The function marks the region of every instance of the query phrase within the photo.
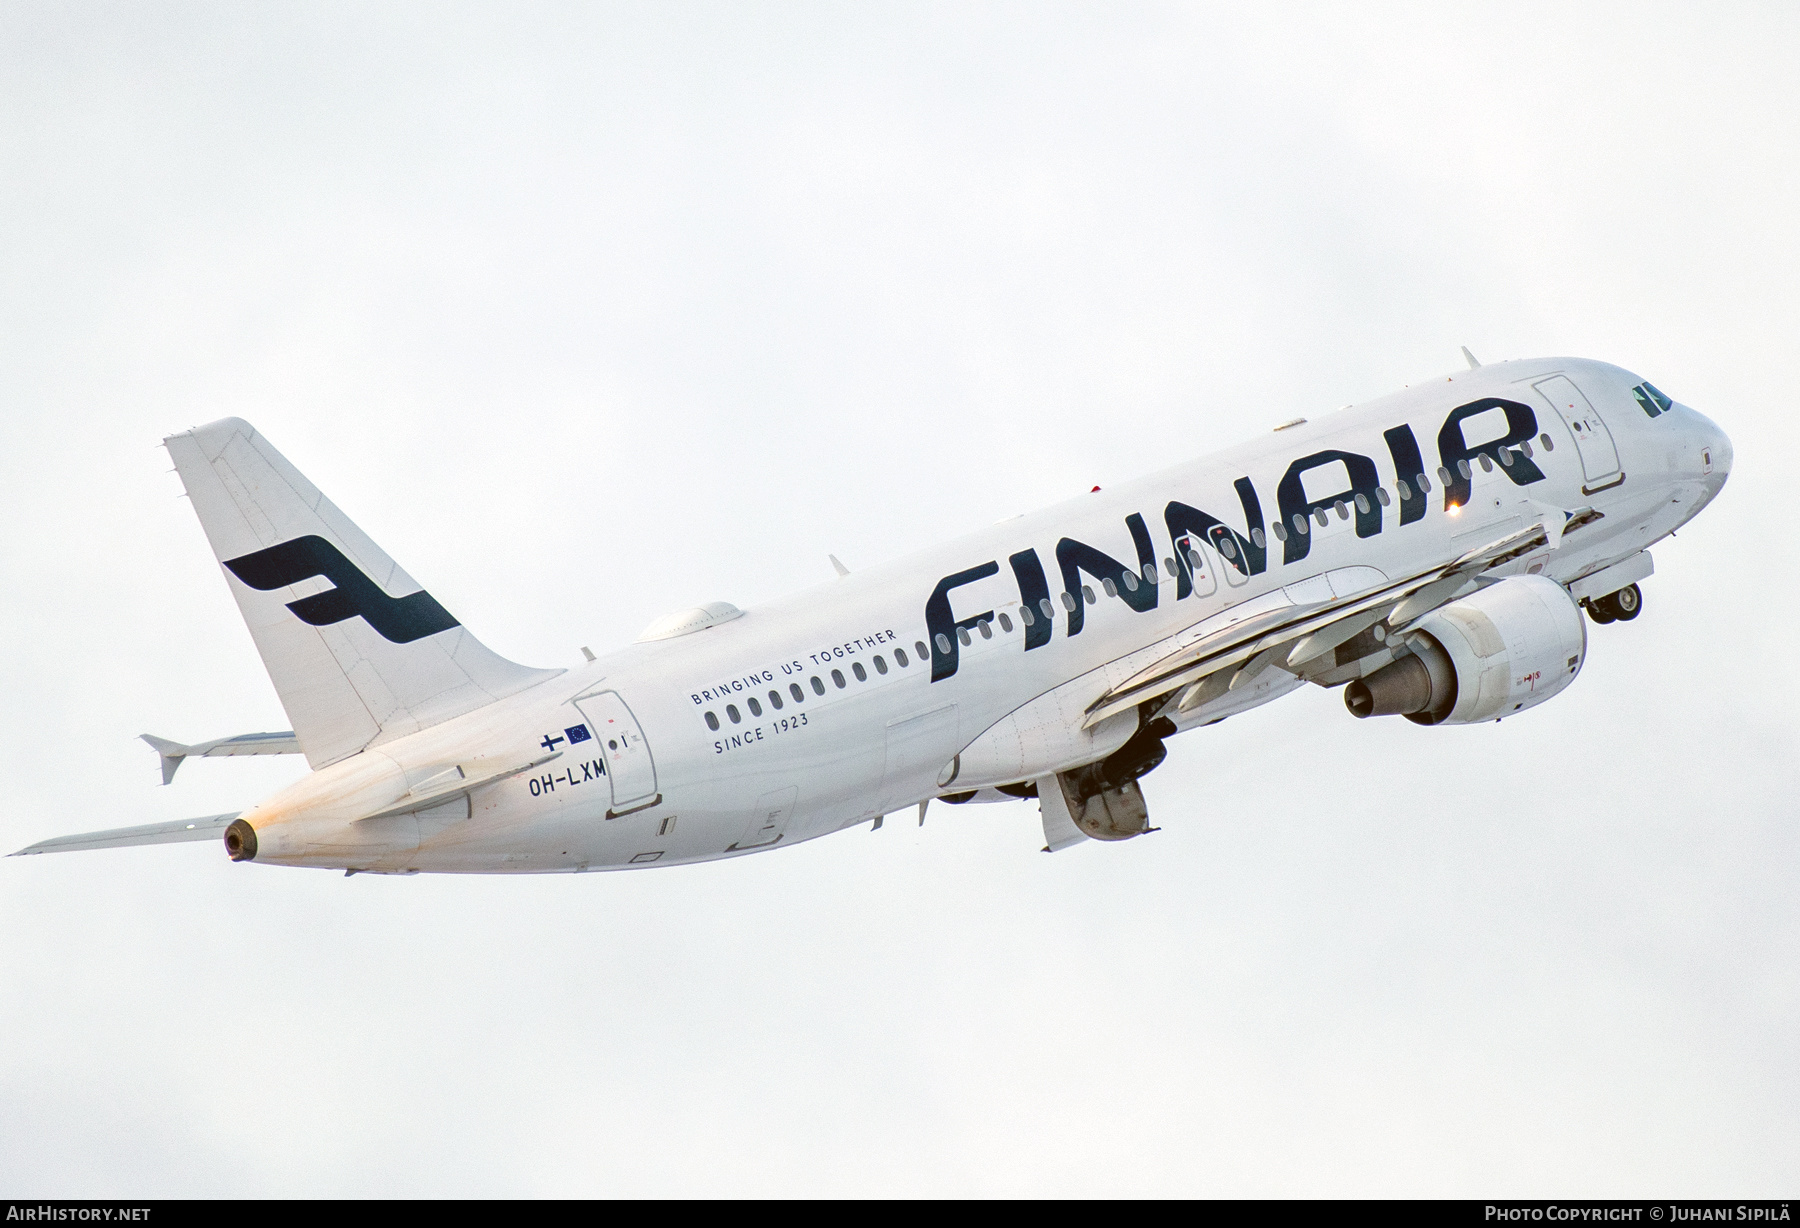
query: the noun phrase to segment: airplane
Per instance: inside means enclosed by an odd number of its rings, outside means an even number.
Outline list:
[[[386,874],[582,872],[690,864],[785,847],[918,808],[1036,798],[1046,851],[1138,837],[1153,829],[1139,780],[1164,760],[1167,740],[1273,701],[1307,684],[1342,689],[1351,718],[1398,716],[1426,728],[1503,720],[1538,706],[1571,686],[1588,655],[1588,626],[1636,619],[1654,544],[1694,518],[1724,487],[1734,454],[1720,427],[1619,366],[1568,357],[1479,364],[1465,347],[1467,369],[1310,421],[1298,417],[1247,443],[1103,491],[1099,489],[884,565],[849,572],[795,595],[742,611],[724,600],[659,617],[634,641],[569,670],[520,666],[490,651],[246,422],[230,417],[163,440],[293,728],[189,745],[145,735],[161,758],[165,785],[185,758],[246,753],[302,753],[312,771],[244,812],[53,838],[13,855],[219,839],[232,861]]]

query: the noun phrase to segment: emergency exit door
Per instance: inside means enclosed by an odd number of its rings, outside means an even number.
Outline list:
[[[608,819],[653,805],[660,801],[654,763],[650,750],[636,719],[617,692],[609,690],[578,698],[574,703],[585,718],[600,746],[612,792],[612,805],[607,814]]]

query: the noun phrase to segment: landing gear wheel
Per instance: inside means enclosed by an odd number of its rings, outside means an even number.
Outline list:
[[[1635,583],[1616,592],[1605,599],[1616,618],[1621,621],[1629,621],[1636,618],[1642,609],[1642,598],[1640,590]]]
[[[1606,624],[1615,621],[1618,616],[1611,608],[1609,598],[1588,600],[1586,607],[1589,616],[1596,624]]]

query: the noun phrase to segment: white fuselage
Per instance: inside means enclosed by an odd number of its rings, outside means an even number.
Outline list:
[[[1181,634],[1281,589],[1363,587],[1439,565],[1553,512],[1600,511],[1560,544],[1506,564],[1568,584],[1656,542],[1696,514],[1724,484],[1731,445],[1713,423],[1681,405],[1652,419],[1632,397],[1637,377],[1601,362],[1550,359],[1496,364],[1417,386],[1134,481],[1001,523],[929,551],[837,579],[696,633],[628,646],[478,711],[369,749],[310,775],[242,816],[258,830],[258,861],[375,871],[518,872],[594,870],[706,860],[800,842],[938,797],[1037,779],[1109,754],[1136,728],[1132,711],[1083,730],[1081,717],[1093,699],[1166,652]],[[1454,411],[1487,397],[1531,407],[1533,479],[1472,456],[1466,492],[1444,486],[1440,436]],[[439,810],[354,821],[446,769],[554,756]],[[1157,583],[1115,597],[1091,570],[1076,570],[1078,612],[1066,608],[1063,557],[1079,568],[1084,545],[1138,571],[1147,544]],[[1184,730],[1273,699],[1301,683],[1274,669],[1256,685],[1182,716]],[[1498,441],[1515,424],[1501,407],[1467,413],[1451,433],[1452,452]],[[1406,502],[1394,497],[1410,438],[1432,489]],[[1558,413],[1543,382],[1560,374],[1584,395],[1593,412]],[[1365,488],[1367,508],[1327,509],[1322,527],[1310,505],[1367,486],[1370,474],[1389,502]],[[1241,547],[1255,526],[1264,544],[1260,570]],[[1307,533],[1291,530],[1294,497],[1305,500]],[[1296,475],[1295,461],[1335,453]],[[571,729],[598,735],[571,744]],[[1446,511],[1446,494],[1468,500]]]

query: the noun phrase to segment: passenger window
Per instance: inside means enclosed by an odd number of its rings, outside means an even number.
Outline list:
[[[846,680],[840,670],[834,668],[831,671],[831,677],[835,686],[840,689],[846,688],[847,684]]]
[[[1040,598],[1039,606],[1042,611],[1044,616],[1048,619],[1054,620],[1054,608],[1049,597]]]
[[[757,699],[752,697],[747,700],[747,704],[750,710],[751,715],[759,718],[762,714],[761,705]]]
[[[867,681],[868,676],[866,670],[860,662],[855,662],[852,666],[852,671],[858,681],[861,682]]]
[[[1450,470],[1446,467],[1440,466],[1437,471],[1440,481],[1447,485],[1451,484],[1453,480]]]
[[[791,683],[789,687],[790,694],[796,703],[801,703],[804,699],[804,692],[798,683]]]
[[[895,657],[898,665],[904,668],[909,667],[909,659],[904,649],[895,649]]]
[[[705,720],[710,730],[716,731],[720,728],[720,724],[715,714],[709,710],[704,713]]]
[[[940,652],[945,654],[949,654],[951,650],[951,644],[949,639],[944,633],[940,632],[935,635],[936,644]]]
[[[1137,591],[1139,585],[1139,581],[1135,572],[1131,571],[1127,571],[1122,574],[1122,579],[1127,590],[1133,592]]]
[[[1073,612],[1077,607],[1077,601],[1069,592],[1065,591],[1060,596],[1066,611]]]
[[[771,690],[768,694],[770,703],[776,711],[782,710],[784,706],[784,702],[778,690]]]
[[[1306,517],[1299,513],[1294,513],[1291,518],[1295,531],[1303,536],[1309,533],[1309,525]]]
[[[1423,495],[1429,493],[1432,488],[1428,479],[1423,473],[1416,475],[1415,482],[1419,493]]]
[[[1237,559],[1238,549],[1234,540],[1226,537],[1219,540],[1219,549],[1228,560]]]
[[[1525,457],[1529,459],[1533,456],[1533,449],[1530,440],[1520,443],[1519,448]]]
[[[1372,509],[1368,498],[1366,494],[1360,492],[1356,494],[1354,501],[1359,513],[1367,514]]]
[[[1472,469],[1467,458],[1462,458],[1457,463],[1457,468],[1461,475],[1466,479],[1472,479]]]
[[[816,695],[823,696],[826,692],[822,680],[816,675],[810,677],[810,684],[813,690]]]
[[[1022,605],[1020,609],[1020,620],[1024,626],[1029,627],[1035,625],[1035,618],[1030,607],[1026,605]]]
[[[930,651],[925,642],[921,641],[915,643],[915,650],[918,658],[922,663],[930,658]],[[946,642],[945,651],[949,650]]]
[[[1090,585],[1082,585],[1082,592],[1083,596],[1089,605],[1097,604],[1097,597]]]
[[[1511,448],[1500,448],[1498,455],[1498,459],[1502,465],[1509,468],[1513,466],[1515,462],[1515,454]]]
[[[1348,520],[1349,516],[1348,506],[1345,501],[1340,499],[1334,505],[1334,509],[1340,520]]]
[[[1170,577],[1174,577],[1179,574],[1177,565],[1172,557],[1166,557],[1163,561],[1165,569]]]
[[[873,659],[873,664],[878,674],[885,675],[888,671],[887,663],[881,655],[876,655]]]
[[[1157,584],[1158,578],[1154,563],[1145,563],[1142,569],[1142,573],[1144,581],[1153,586]]]
[[[968,630],[965,626],[964,628],[957,628],[957,637],[963,647],[970,647],[972,640]]]
[[[727,716],[733,724],[741,723],[741,715],[735,705],[728,704],[726,708]]]
[[[1477,458],[1484,472],[1490,473],[1493,472],[1493,462],[1490,456],[1485,452],[1480,454]]]
[[[1544,450],[1548,453],[1554,451],[1554,442],[1547,432],[1541,434],[1538,441]]]
[[[1287,539],[1287,531],[1281,523],[1277,522],[1271,526],[1274,537],[1277,541],[1285,543]]]
[[[1103,579],[1102,586],[1103,590],[1109,598],[1116,598],[1118,595],[1118,590],[1112,579],[1110,577]]]
[[[1321,508],[1315,511],[1315,518],[1319,527],[1327,527],[1329,522],[1328,518],[1328,514],[1325,509]]]
[[[1258,549],[1262,549],[1266,548],[1266,539],[1263,531],[1261,527],[1252,528],[1251,535],[1252,540]]]
[[[1380,504],[1384,507],[1391,506],[1391,498],[1384,487],[1377,487],[1375,493]]]
[[[978,624],[978,628],[984,640],[991,639],[993,634],[991,627],[990,620],[984,619]]]
[[[1013,630],[1012,623],[1009,617],[1006,613],[1002,612],[998,616],[1003,631],[1009,633]]]

